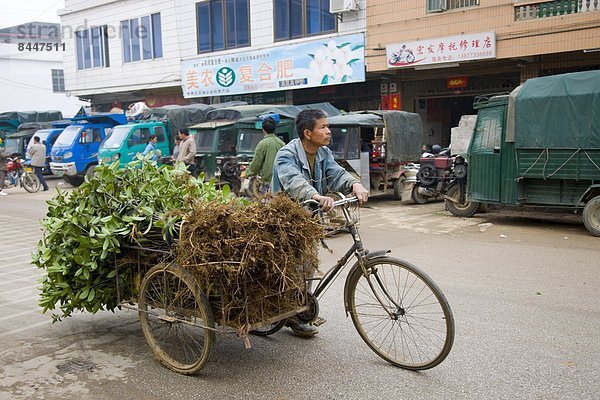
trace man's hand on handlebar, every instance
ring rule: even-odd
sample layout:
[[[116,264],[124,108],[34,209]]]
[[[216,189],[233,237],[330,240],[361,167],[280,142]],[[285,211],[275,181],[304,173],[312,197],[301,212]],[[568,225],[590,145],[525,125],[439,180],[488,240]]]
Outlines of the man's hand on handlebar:
[[[316,194],[311,198],[313,199],[319,203],[319,207],[323,212],[327,212],[332,210],[334,207],[334,202],[333,198],[325,196],[322,196],[318,194]]]
[[[369,191],[361,184],[357,182],[352,185],[352,190],[354,195],[358,198],[359,202],[361,205],[367,202],[368,201]]]

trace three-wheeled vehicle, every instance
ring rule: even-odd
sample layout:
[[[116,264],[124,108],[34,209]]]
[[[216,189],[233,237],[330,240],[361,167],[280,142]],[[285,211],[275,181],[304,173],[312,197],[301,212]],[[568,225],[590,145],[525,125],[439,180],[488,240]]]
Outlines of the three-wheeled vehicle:
[[[468,173],[466,186],[457,185],[449,189],[446,204],[451,213],[457,216],[468,217],[476,213],[480,204],[503,204],[551,207],[583,211],[583,221],[586,227],[593,235],[600,236],[600,112],[600,71],[595,70],[529,79],[509,95],[475,99],[474,108],[478,110],[476,126],[468,150]]]
[[[240,176],[242,168],[250,162],[253,156],[256,146],[263,136],[262,129],[262,120],[269,115],[277,115],[279,119],[276,129],[275,134],[287,143],[295,136],[295,118],[301,110],[311,108],[317,108],[325,111],[330,115],[337,115],[340,111],[328,103],[320,103],[297,106],[289,105],[247,105],[222,108],[209,112],[207,122],[190,127],[190,132],[194,134],[197,147],[197,168],[205,174],[205,179],[215,179],[218,184],[228,184],[236,194],[241,187]]]
[[[361,179],[363,186],[370,189],[371,194],[385,193],[393,189],[394,199],[401,200],[404,191],[410,183],[416,182],[415,176],[418,169],[414,166],[414,162],[419,160],[421,154],[422,132],[422,123],[420,115],[403,111],[361,111],[342,114],[328,119],[332,136],[330,147],[336,160],[350,172]]]
[[[214,106],[203,104],[192,104],[184,106],[172,105],[146,109],[139,120],[130,121],[126,124],[116,126],[110,136],[101,144],[99,152],[99,163],[109,164],[118,160],[123,168],[138,155],[143,152],[148,142],[150,135],[156,135],[158,140],[156,144],[161,156],[158,161],[168,160],[174,147],[174,139],[180,129],[206,120],[208,112],[216,108]]]

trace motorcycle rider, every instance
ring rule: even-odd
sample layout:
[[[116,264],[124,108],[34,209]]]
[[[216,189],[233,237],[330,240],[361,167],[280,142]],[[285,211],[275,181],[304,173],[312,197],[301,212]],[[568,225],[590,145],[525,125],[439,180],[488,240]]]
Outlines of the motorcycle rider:
[[[0,140],[0,196],[5,196],[8,194],[2,189],[4,188],[5,180],[7,173],[7,159],[8,155],[6,153],[5,144],[1,137]]]

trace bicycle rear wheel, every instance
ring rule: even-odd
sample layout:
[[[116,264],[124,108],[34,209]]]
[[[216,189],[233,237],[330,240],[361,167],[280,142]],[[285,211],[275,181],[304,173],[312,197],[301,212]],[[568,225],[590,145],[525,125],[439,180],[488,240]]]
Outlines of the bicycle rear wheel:
[[[214,323],[211,310],[202,292],[190,274],[176,265],[167,266],[163,264],[159,264],[148,271],[142,283],[138,304],[140,321],[145,338],[156,357],[167,367],[176,372],[188,375],[193,374],[201,370],[209,359],[214,340],[214,332],[208,328],[214,328]]]
[[[411,370],[424,370],[436,366],[446,358],[452,347],[455,331],[453,315],[445,297],[437,285],[423,272],[416,267],[404,261],[391,257],[383,257],[365,261],[368,279],[358,265],[351,271],[346,283],[346,303],[353,322],[360,336],[373,351],[389,363],[399,367]]]

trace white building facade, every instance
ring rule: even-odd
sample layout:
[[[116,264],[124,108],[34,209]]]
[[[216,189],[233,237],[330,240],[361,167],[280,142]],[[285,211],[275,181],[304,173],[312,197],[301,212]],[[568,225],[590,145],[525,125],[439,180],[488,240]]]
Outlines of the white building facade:
[[[74,116],[85,103],[80,101],[77,97],[70,95],[65,89],[63,67],[63,49],[60,38],[51,34],[60,32],[58,24],[34,22],[0,30],[0,70],[3,74],[0,78],[0,91],[4,95],[0,97],[0,112],[9,111],[43,111],[54,110],[61,111],[64,117]]]
[[[321,101],[323,96],[334,98],[336,91],[351,93],[367,93],[358,87],[365,84],[365,58],[366,1],[332,0],[340,13],[330,13],[330,0],[144,0],[113,0],[97,1],[66,0],[64,9],[59,11],[65,44],[65,85],[70,94],[91,101],[98,111],[106,111],[115,106],[124,107],[133,102],[144,101],[150,106],[196,102],[211,103],[243,97],[245,101],[287,103]],[[354,57],[346,60],[346,72],[353,68],[354,73],[346,76],[333,74],[335,59],[324,60],[318,51],[332,41],[346,50],[354,49]],[[279,73],[281,80],[267,85],[244,85],[235,90],[232,80],[258,81],[266,76],[259,68],[272,68],[273,78]],[[317,82],[306,77],[311,59],[321,63],[322,70],[331,72],[330,77]],[[216,73],[232,70],[223,83],[209,90],[208,83],[216,84]],[[301,61],[293,49],[303,49],[305,58]],[[359,42],[344,45],[346,37]],[[195,90],[195,86],[204,85],[204,90]],[[324,65],[329,62],[329,71]]]

